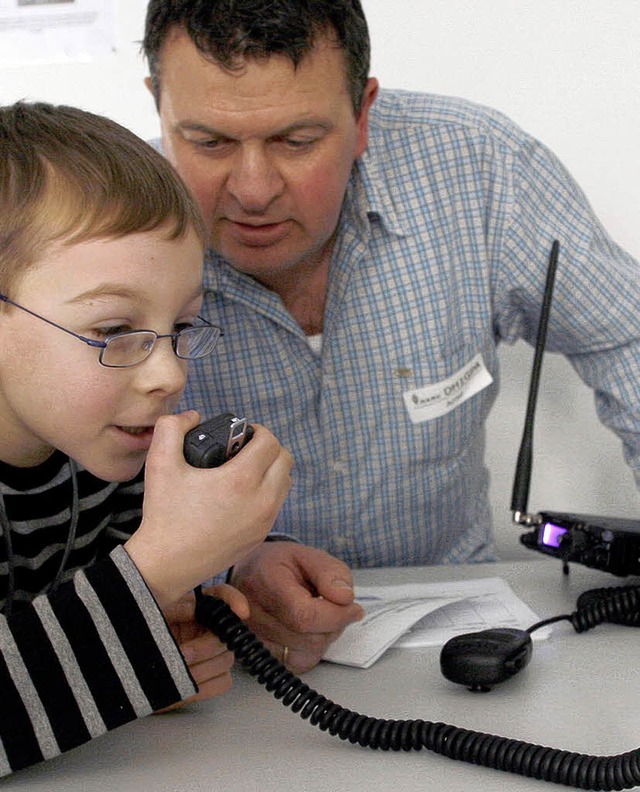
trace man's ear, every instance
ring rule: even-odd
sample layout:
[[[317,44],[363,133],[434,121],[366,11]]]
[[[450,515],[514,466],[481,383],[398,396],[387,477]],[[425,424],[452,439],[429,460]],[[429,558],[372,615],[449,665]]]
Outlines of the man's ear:
[[[159,112],[159,95],[155,93],[153,81],[150,76],[144,77],[144,83],[147,89],[152,96],[156,108]]]
[[[365,86],[359,111],[356,120],[357,132],[356,149],[355,158],[359,157],[366,149],[368,142],[368,130],[369,112],[379,92],[379,84],[377,78],[369,78]]]

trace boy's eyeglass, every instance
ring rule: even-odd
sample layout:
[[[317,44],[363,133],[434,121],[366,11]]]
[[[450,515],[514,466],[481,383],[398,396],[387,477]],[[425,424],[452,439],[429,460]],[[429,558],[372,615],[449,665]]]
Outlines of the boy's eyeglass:
[[[0,300],[12,305],[82,341],[89,346],[99,349],[99,363],[106,367],[123,368],[137,365],[142,362],[151,354],[158,339],[170,337],[174,353],[181,359],[195,359],[207,356],[214,351],[223,332],[219,327],[211,324],[201,317],[197,318],[206,324],[187,327],[177,332],[168,334],[159,334],[151,330],[131,330],[109,336],[103,341],[90,339],[74,332],[48,319],[13,301],[0,292]]]

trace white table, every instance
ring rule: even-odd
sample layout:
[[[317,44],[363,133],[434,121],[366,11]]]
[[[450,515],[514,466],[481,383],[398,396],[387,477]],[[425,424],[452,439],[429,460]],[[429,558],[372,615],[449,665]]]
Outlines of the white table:
[[[478,767],[426,752],[389,753],[353,746],[320,731],[280,704],[251,677],[240,671],[231,692],[215,700],[196,704],[168,715],[155,716],[130,724],[56,759],[15,774],[1,783],[2,792],[21,790],[51,792],[191,792],[273,790],[279,792],[353,792],[391,789],[400,792],[415,790],[513,792],[566,788],[494,770]],[[567,621],[555,625],[550,639],[535,643],[532,663],[522,673],[488,693],[472,693],[443,679],[439,671],[439,649],[390,650],[367,671],[324,663],[304,676],[308,685],[342,705],[375,717],[437,721],[587,754],[610,755],[632,750],[640,745],[640,635],[636,629],[605,624],[579,636]],[[363,570],[357,574],[358,582],[370,584],[466,579],[498,576],[504,578],[541,618],[573,611],[578,594],[589,588],[639,582],[572,565],[569,577],[563,576],[559,562],[532,553],[531,561],[454,567]]]

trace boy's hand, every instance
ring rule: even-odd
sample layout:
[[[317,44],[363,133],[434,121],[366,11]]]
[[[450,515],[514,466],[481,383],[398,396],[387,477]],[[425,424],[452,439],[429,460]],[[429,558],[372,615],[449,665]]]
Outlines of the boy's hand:
[[[290,474],[292,458],[267,429],[254,424],[254,438],[234,457],[215,469],[199,469],[188,464],[183,455],[183,443],[186,432],[197,425],[199,417],[195,410],[179,415],[163,416],[157,423],[146,464],[143,515],[140,527],[124,546],[161,607],[167,608],[195,586],[234,564],[261,543],[270,530],[291,486]]]
[[[209,630],[203,627],[195,621],[195,596],[191,593],[186,595],[176,603],[164,609],[164,615],[189,667],[191,673],[199,688],[199,693],[186,701],[205,700],[223,694],[233,685],[231,671],[234,661],[233,653]],[[205,589],[206,593],[224,600],[241,619],[247,619],[249,615],[249,607],[247,599],[237,590],[225,583]],[[165,712],[178,708],[187,702],[181,702],[160,711]]]

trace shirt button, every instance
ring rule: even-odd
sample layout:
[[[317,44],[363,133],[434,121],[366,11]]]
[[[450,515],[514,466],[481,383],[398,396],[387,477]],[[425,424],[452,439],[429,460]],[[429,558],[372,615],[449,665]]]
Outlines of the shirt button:
[[[346,475],[349,471],[349,465],[345,461],[341,460],[336,460],[331,463],[330,467],[333,472],[342,475]]]

